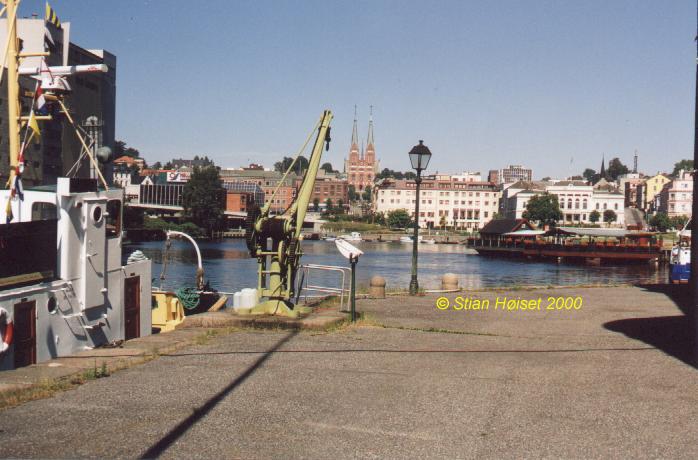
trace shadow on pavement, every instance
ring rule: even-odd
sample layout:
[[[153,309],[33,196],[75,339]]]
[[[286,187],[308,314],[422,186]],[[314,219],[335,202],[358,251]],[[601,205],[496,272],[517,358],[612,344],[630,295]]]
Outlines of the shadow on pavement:
[[[675,303],[685,315],[689,310],[691,300],[690,297],[690,291],[688,285],[658,284],[637,284],[637,286],[650,292],[662,293]]]
[[[637,318],[612,321],[604,324],[605,329],[621,333],[630,338],[644,342],[696,368],[693,360],[691,350],[691,334],[689,318],[683,315],[669,316],[645,318]]]
[[[249,377],[276,351],[298,333],[298,331],[293,331],[281,339],[270,349],[263,354],[248,368],[223,389],[213,396],[207,401],[191,415],[177,425],[155,444],[142,454],[141,458],[147,459],[159,457],[163,453],[195,424],[206,415],[221,401]]]

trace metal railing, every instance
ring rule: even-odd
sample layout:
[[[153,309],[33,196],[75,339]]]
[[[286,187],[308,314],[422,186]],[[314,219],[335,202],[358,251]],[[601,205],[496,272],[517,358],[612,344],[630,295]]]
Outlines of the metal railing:
[[[308,292],[314,292],[333,295],[338,295],[340,300],[340,311],[344,312],[348,312],[348,301],[344,302],[348,298],[351,291],[351,286],[347,287],[347,283],[350,278],[351,269],[348,267],[314,264],[301,265],[302,274],[298,289],[298,297],[303,297],[304,303],[308,304],[308,298],[318,298],[324,296],[309,296]],[[312,283],[311,278],[312,273],[335,273],[339,275],[341,283],[339,287],[327,286]]]

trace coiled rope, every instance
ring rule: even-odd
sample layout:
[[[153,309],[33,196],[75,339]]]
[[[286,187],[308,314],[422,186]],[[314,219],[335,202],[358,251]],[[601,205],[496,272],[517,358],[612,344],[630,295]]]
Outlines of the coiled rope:
[[[181,301],[184,308],[188,310],[192,310],[198,307],[200,302],[200,295],[196,288],[192,287],[181,287],[175,291],[177,298]]]

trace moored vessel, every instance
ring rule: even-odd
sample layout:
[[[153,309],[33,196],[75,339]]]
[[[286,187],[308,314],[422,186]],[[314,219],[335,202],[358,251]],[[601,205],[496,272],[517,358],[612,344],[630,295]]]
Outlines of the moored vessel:
[[[10,159],[9,190],[0,190],[0,307],[2,343],[0,350],[0,370],[13,369],[151,333],[150,293],[151,289],[151,261],[144,259],[121,265],[123,190],[109,188],[101,174],[94,155],[79,132],[74,131],[83,148],[78,158],[88,157],[98,178],[59,177],[56,184],[24,189],[21,181],[24,168],[24,150],[38,132],[37,120],[48,120],[52,117],[63,117],[74,126],[70,113],[62,99],[71,90],[66,76],[83,72],[107,72],[106,65],[48,67],[43,60],[48,53],[19,53],[16,19],[18,0],[5,2],[8,28],[6,63],[7,67],[9,147]],[[19,73],[37,79],[29,116],[21,116]],[[40,68],[19,68],[19,61],[29,56],[42,58]],[[36,116],[39,103],[56,106],[50,115]]]

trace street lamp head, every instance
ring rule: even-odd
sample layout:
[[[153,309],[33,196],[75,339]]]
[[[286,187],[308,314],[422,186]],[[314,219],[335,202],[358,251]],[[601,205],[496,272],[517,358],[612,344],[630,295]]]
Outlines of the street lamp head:
[[[428,147],[423,144],[423,140],[419,140],[419,144],[414,146],[409,153],[410,160],[413,168],[419,172],[426,169],[432,155]]]

